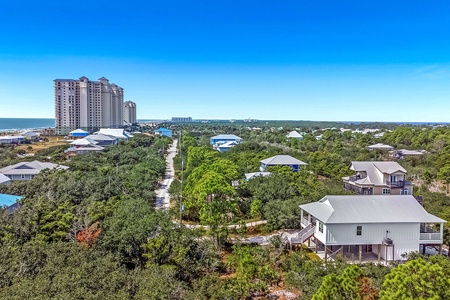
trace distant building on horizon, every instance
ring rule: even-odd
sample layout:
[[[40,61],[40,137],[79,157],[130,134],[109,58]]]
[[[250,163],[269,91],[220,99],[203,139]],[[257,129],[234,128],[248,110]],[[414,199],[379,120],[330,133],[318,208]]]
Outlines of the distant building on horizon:
[[[56,134],[65,135],[74,130],[80,129],[92,132],[102,128],[119,128],[123,126],[123,111],[124,107],[123,94],[123,89],[115,84],[110,84],[108,79],[102,77],[96,81],[90,81],[87,77],[83,76],[79,80],[69,79],[54,79],[55,120]]]
[[[183,123],[192,122],[192,118],[190,117],[172,117],[171,120],[171,122],[178,123]]]
[[[137,122],[136,117],[136,103],[133,102],[129,100],[125,102],[124,101],[123,112],[124,118],[124,122],[128,125],[134,124]]]

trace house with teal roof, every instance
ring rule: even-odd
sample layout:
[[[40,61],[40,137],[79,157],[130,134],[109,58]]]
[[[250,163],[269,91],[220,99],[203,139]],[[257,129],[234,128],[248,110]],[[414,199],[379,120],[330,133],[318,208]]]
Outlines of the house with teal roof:
[[[166,128],[160,128],[156,130],[155,129],[155,134],[158,135],[162,136],[166,136],[170,138],[172,138],[172,130],[170,130]]]

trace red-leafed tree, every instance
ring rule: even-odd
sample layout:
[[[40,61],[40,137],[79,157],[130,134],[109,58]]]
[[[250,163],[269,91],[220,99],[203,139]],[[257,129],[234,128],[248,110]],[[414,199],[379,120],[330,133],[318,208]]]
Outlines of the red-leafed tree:
[[[101,229],[97,227],[99,227],[99,222],[95,222],[90,226],[85,228],[77,233],[77,235],[76,240],[86,248],[90,248],[94,245],[95,241],[100,234],[101,233]]]

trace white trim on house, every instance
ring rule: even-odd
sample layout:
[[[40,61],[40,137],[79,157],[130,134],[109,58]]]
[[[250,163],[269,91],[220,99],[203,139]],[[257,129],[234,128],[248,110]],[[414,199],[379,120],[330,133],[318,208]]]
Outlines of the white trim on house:
[[[384,260],[401,260],[404,254],[415,251],[419,251],[421,245],[433,244],[442,246],[443,240],[443,225],[446,221],[428,213],[417,201],[412,195],[370,195],[368,196],[326,196],[317,202],[300,205],[302,218],[301,223],[303,228],[312,223],[315,227],[314,237],[326,247],[340,247],[344,249],[348,246],[365,246],[368,251]],[[439,228],[433,228],[433,224],[439,224]],[[323,225],[323,233],[318,229]]]

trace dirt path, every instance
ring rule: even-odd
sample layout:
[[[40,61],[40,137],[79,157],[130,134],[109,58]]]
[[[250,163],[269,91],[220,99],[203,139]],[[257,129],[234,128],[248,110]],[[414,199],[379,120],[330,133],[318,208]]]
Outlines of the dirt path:
[[[166,161],[166,168],[165,175],[164,179],[160,183],[159,189],[155,190],[156,196],[156,201],[155,208],[158,209],[168,210],[170,206],[170,196],[168,191],[172,182],[174,178],[175,173],[173,164],[173,160],[177,153],[177,145],[178,141],[179,140],[175,139],[170,147],[167,152]]]

